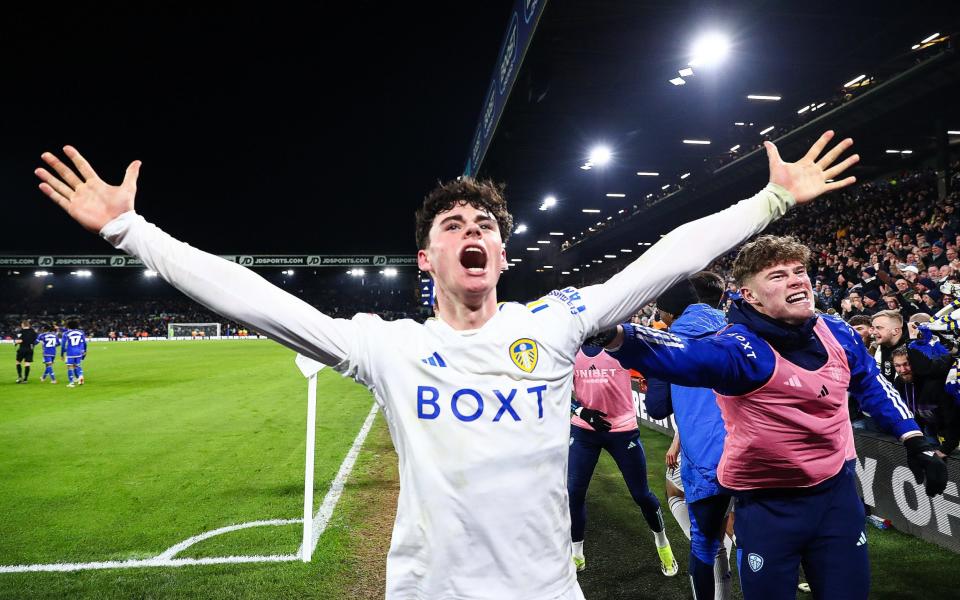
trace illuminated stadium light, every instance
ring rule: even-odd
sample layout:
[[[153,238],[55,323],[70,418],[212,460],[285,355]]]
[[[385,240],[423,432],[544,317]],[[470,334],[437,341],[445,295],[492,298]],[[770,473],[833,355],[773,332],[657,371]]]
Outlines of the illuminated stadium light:
[[[960,130],[948,130],[947,133],[949,135],[960,135]]]
[[[850,87],[857,83],[866,78],[866,74],[861,74],[843,85],[844,88]]]
[[[598,213],[602,212],[598,209],[585,209],[587,208],[581,210],[584,213]]]
[[[612,158],[612,153],[609,147],[600,145],[593,148],[590,152],[589,160],[593,165],[602,166],[610,162]]]
[[[632,250],[630,249],[626,249],[624,248],[619,250],[621,251],[619,252],[624,253],[632,253]]]
[[[546,245],[551,243],[551,241],[549,240],[538,240],[537,243],[540,244]]]
[[[543,268],[546,269],[553,269],[553,266],[551,265],[543,265]]]
[[[388,267],[381,271],[381,275],[382,274],[386,277],[393,277],[397,276],[398,272],[396,268]]]
[[[538,247],[527,247],[526,250],[529,251],[540,251],[540,248]]]
[[[623,193],[608,193],[607,192],[606,197],[611,198],[625,198],[627,194]]]
[[[612,255],[606,254],[602,256],[607,259],[613,259],[618,257],[616,255]],[[601,261],[596,261],[599,262]]]
[[[347,274],[353,277],[359,277],[365,275],[365,270],[361,268],[355,268],[347,271]]]
[[[554,236],[562,236],[565,234],[562,232],[549,232],[549,235]]]
[[[573,268],[572,271],[577,272],[579,272],[580,269],[578,268]]]
[[[684,83],[686,83],[684,79],[680,77],[676,77],[676,78],[671,79],[668,81],[672,84],[676,86],[681,86],[686,84]]]
[[[940,35],[938,31],[937,33],[932,34],[926,38],[922,40],[921,40],[920,44],[924,44],[929,42],[935,39]]]
[[[683,174],[680,177],[681,181],[682,180],[687,178],[692,174],[688,172]]]
[[[92,272],[88,270],[77,270],[79,271],[71,272],[71,275],[74,275],[81,278],[88,278],[92,276]]]
[[[887,149],[885,152],[888,154],[899,154],[900,152],[900,150],[892,149]]]
[[[47,271],[43,270],[39,270],[41,271],[35,271],[34,274],[35,277],[46,277],[51,275],[51,273]]]
[[[914,152],[911,150],[902,150],[901,153],[901,155],[907,154],[911,154]]]
[[[720,33],[713,32],[701,36],[694,41],[691,51],[691,58],[687,65],[692,66],[701,66],[714,65],[723,61],[729,52],[730,46],[728,38]]]
[[[797,111],[797,114],[802,114],[815,106],[816,105],[812,103],[807,105]]]
[[[734,125],[737,126],[744,126],[747,124],[744,122],[734,122]]]
[[[659,172],[651,172],[639,171],[635,173],[638,176],[650,176],[652,177],[659,176]]]
[[[652,193],[648,193],[646,197],[648,199],[653,197],[653,194]]]
[[[625,209],[620,209],[618,212],[618,214],[623,214],[625,211]]]
[[[678,72],[681,77],[690,77],[694,75],[694,73],[693,69],[688,67],[689,68],[684,68],[679,70]]]
[[[585,164],[581,166],[580,165],[580,169],[585,170],[589,170],[593,167],[592,166],[588,164]]]
[[[608,216],[606,220],[611,220],[613,217],[612,216]]]
[[[740,144],[734,145],[736,146],[731,147],[729,151],[731,152],[735,152],[740,148]]]
[[[602,222],[597,222],[596,224],[597,226],[601,226],[602,224]]]
[[[915,50],[919,48],[920,48],[920,44],[913,44],[915,45],[911,46],[911,50]]]
[[[684,139],[683,142],[684,144],[703,145],[709,145],[711,142],[708,140],[688,139]]]
[[[774,126],[770,126],[759,132],[760,135],[764,135],[767,133],[768,133],[774,129]]]
[[[569,275],[570,273],[570,271],[561,271],[561,274],[564,275]]]
[[[555,197],[551,195],[544,198],[542,203],[539,208],[539,210],[544,211],[556,205],[557,201]]]
[[[150,269],[145,269],[143,273],[145,277],[150,278],[154,278],[158,276],[157,272]]]
[[[290,270],[285,270],[281,271],[282,274],[287,276],[291,276],[294,275],[294,270],[292,269],[288,269]]]
[[[514,259],[510,259],[510,263],[511,262],[515,263],[522,262],[522,259],[518,258],[512,258]]]
[[[514,233],[517,234],[521,234],[526,232],[528,228],[525,224],[520,224],[515,228]]]
[[[667,190],[670,186],[670,184],[667,184],[661,187],[662,190]]]
[[[769,95],[751,94],[746,97],[751,100],[770,101],[780,101],[782,96],[774,95]]]

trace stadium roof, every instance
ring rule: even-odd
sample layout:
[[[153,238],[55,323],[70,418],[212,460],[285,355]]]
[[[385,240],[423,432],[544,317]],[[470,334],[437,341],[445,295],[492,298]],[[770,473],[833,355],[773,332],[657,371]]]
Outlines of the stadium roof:
[[[155,14],[138,8],[56,18],[12,15],[12,34],[0,42],[4,55],[21,57],[9,67],[3,104],[5,141],[0,162],[9,223],[0,253],[104,253],[103,243],[71,224],[35,190],[32,172],[41,151],[70,142],[84,151],[108,180],[118,180],[128,159],[144,159],[139,210],[171,232],[213,252],[274,253],[413,252],[412,212],[434,181],[461,173],[513,1],[463,3],[361,4],[308,13]],[[931,34],[956,32],[956,17],[949,2],[917,10],[869,2],[797,5],[771,1],[690,3],[607,0],[584,2],[549,0],[480,173],[507,182],[512,211],[530,230],[510,246],[510,255],[524,258],[527,241],[551,241],[549,248],[651,195],[700,186],[714,167],[703,160],[758,143],[767,126],[800,124],[799,109],[837,96],[845,84],[863,73],[879,84],[939,48],[910,50]],[[943,116],[947,129],[960,129],[956,80],[913,103],[893,108],[854,131],[863,160],[857,173],[861,178],[929,157],[935,145],[933,116]],[[628,230],[639,241],[654,241],[664,227],[736,199],[726,196],[672,205],[683,209]],[[729,38],[730,54],[716,66],[693,65],[693,76],[684,73],[696,37],[718,31]],[[593,145],[607,143],[613,155],[609,166],[581,170]],[[621,247],[615,237],[588,250],[601,253]],[[537,210],[549,194],[558,201],[549,211]],[[914,154],[886,154],[885,149],[914,149]],[[778,96],[780,100],[750,100],[747,95]],[[711,140],[709,145],[682,143],[686,140]]]

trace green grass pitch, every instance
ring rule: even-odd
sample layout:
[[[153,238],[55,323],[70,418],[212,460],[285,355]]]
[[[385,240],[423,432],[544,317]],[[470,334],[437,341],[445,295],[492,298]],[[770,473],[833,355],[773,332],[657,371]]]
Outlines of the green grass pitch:
[[[148,558],[189,537],[226,525],[266,519],[295,519],[302,516],[306,381],[293,364],[293,352],[266,341],[206,342],[92,343],[85,366],[87,385],[67,390],[64,365],[57,363],[58,386],[39,382],[42,366],[35,365],[28,385],[14,385],[13,348],[7,378],[0,379],[0,565],[118,560]],[[379,416],[331,522],[321,539],[311,563],[229,564],[53,573],[0,573],[0,598],[383,598],[382,574],[396,494],[396,461],[383,420]],[[686,564],[687,542],[666,509],[665,520],[682,572],[670,580],[659,574],[653,542],[611,459],[603,456],[588,494],[587,570],[579,577],[587,598],[690,598]],[[869,529],[874,598],[953,597],[960,584],[954,554],[897,532]],[[368,390],[325,369],[319,377],[315,487],[315,511],[369,411],[371,400]],[[300,544],[301,525],[247,529],[204,541],[177,556],[200,557],[294,553]],[[651,486],[663,502],[663,455],[669,439],[643,429]]]

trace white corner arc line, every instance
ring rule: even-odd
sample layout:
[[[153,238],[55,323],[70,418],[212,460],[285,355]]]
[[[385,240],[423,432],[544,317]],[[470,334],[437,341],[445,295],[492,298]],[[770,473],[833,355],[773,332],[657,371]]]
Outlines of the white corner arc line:
[[[302,554],[302,546],[295,554],[211,557],[197,558],[173,558],[176,554],[201,541],[228,532],[259,526],[275,526],[302,523],[303,519],[275,519],[256,521],[226,526],[197,535],[172,546],[153,558],[77,563],[54,563],[19,565],[0,565],[0,573],[49,572],[63,572],[127,568],[162,567],[175,567],[201,565],[300,561]],[[312,545],[315,550],[321,534],[326,527],[343,491],[344,485],[355,463],[361,448],[372,426],[379,405],[375,402],[344,460],[313,521]]]

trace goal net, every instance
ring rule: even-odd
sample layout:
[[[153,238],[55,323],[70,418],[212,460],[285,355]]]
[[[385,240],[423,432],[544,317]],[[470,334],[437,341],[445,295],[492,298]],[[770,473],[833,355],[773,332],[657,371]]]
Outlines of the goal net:
[[[168,323],[168,338],[172,339],[177,338],[200,338],[198,339],[210,338],[215,339],[221,337],[221,325],[218,323]]]

